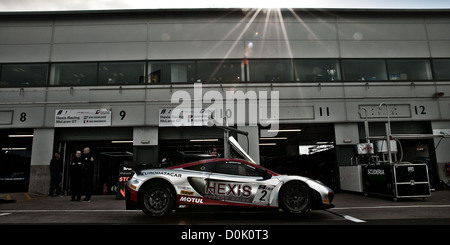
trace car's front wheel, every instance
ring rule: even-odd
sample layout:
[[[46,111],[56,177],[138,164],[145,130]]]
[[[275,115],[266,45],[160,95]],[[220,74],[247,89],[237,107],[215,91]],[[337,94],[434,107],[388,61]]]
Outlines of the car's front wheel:
[[[284,211],[289,213],[298,214],[302,213],[306,211],[310,208],[311,198],[309,187],[305,184],[301,182],[297,181],[293,181],[285,184],[280,191],[279,196],[279,202],[280,206]]]
[[[175,196],[172,190],[167,184],[159,182],[151,183],[144,187],[140,196],[141,205],[143,212],[152,217],[159,216],[163,216],[168,214],[174,209],[175,203]]]

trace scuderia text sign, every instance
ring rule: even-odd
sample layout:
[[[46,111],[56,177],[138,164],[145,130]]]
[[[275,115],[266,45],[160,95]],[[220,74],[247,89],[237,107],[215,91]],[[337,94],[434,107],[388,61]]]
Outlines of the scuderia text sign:
[[[111,126],[111,110],[107,109],[57,109],[55,112],[55,127],[92,127],[107,126]]]

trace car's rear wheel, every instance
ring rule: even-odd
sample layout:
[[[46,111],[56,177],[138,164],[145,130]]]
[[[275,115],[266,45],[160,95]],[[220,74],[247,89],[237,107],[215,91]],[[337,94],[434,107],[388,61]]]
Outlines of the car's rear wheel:
[[[284,211],[289,213],[298,214],[302,213],[306,211],[310,208],[311,198],[309,187],[305,184],[301,182],[297,181],[292,181],[284,185],[280,191],[279,196],[279,202],[280,206]]]
[[[150,216],[154,217],[159,216],[163,216],[168,214],[174,209],[175,203],[175,196],[172,190],[167,184],[159,182],[151,183],[144,187],[140,196],[141,205],[143,212]]]

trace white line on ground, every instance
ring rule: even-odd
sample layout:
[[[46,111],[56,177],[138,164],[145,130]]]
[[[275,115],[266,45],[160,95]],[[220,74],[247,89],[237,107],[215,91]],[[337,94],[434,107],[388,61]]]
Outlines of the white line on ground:
[[[353,222],[359,223],[363,223],[366,222],[366,221],[359,219],[353,217],[348,215],[344,215],[343,217],[348,220],[349,220]]]
[[[21,213],[25,213],[42,212],[143,212],[140,210],[2,210],[1,212]]]
[[[324,210],[327,212],[332,214],[346,219],[350,221],[358,223],[362,223],[366,222],[366,221],[359,219],[356,218],[348,215],[345,215],[339,214],[329,210]]]
[[[333,214],[344,218],[350,221],[360,223],[366,222],[366,221],[347,215],[343,215],[333,212],[335,210],[344,210],[365,209],[390,209],[403,208],[401,209],[408,208],[449,208],[450,206],[450,205],[407,205],[409,206],[404,205],[400,206],[401,205],[397,206],[378,206],[358,207],[341,207],[333,208],[330,210],[325,210],[328,212]]]
[[[450,205],[406,205],[408,206],[405,205],[401,206],[375,206],[361,207],[363,206],[357,207],[336,207],[331,209],[334,210],[342,210],[361,209],[381,209],[386,208],[390,209],[397,208],[446,208],[450,207]]]

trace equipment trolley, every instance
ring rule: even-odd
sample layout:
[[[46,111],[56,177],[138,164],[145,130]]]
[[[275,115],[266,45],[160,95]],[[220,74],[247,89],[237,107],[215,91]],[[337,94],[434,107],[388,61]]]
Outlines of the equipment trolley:
[[[398,162],[393,164],[371,165],[365,166],[363,170],[364,192],[366,194],[374,194],[392,197],[395,201],[399,198],[421,198],[426,199],[431,196],[427,164],[415,164],[404,162]]]

